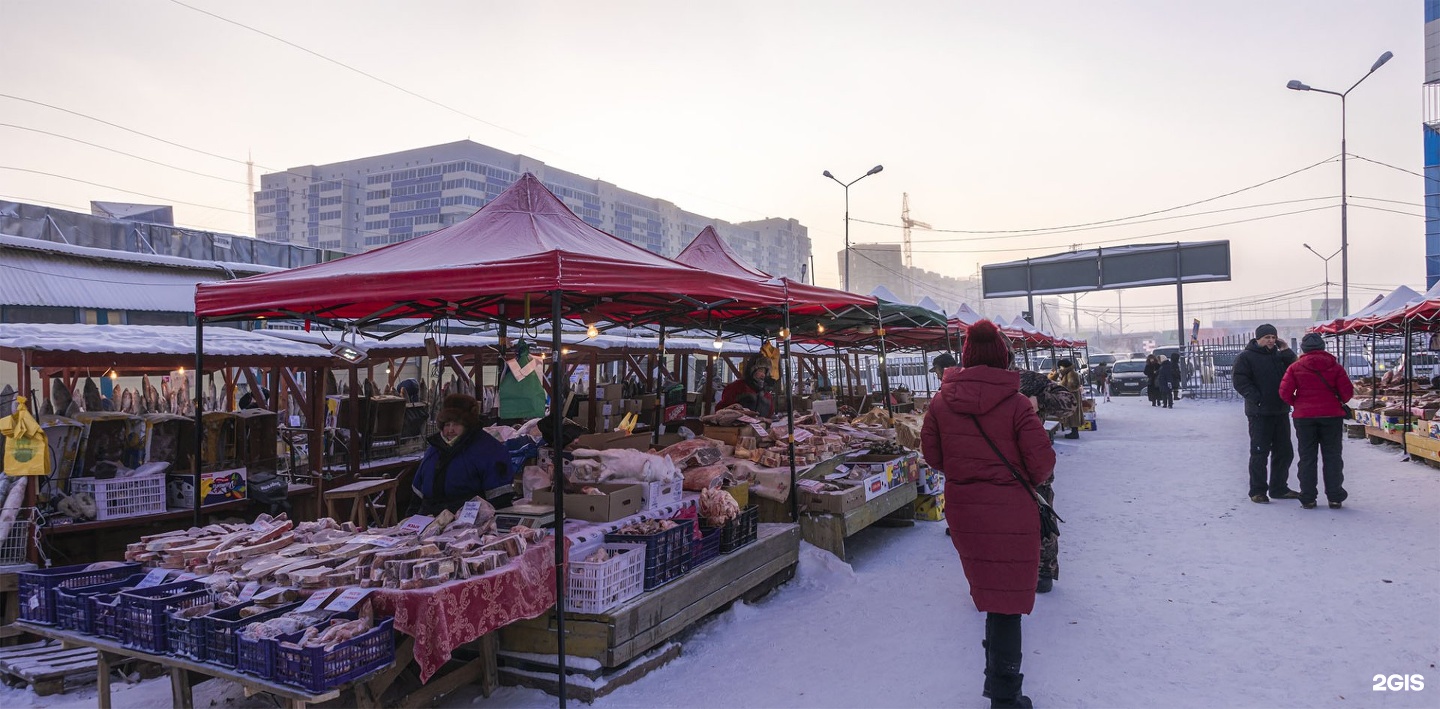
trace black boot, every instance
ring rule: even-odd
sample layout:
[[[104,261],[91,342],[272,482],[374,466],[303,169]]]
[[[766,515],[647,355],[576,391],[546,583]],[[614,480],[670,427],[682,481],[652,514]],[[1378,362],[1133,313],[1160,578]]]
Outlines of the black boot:
[[[1023,676],[1020,672],[1022,655],[1020,616],[987,613],[986,624],[986,640],[982,645],[986,648],[987,658],[983,696],[991,698],[991,708],[1028,708],[1033,706],[1030,699],[1022,694]]]

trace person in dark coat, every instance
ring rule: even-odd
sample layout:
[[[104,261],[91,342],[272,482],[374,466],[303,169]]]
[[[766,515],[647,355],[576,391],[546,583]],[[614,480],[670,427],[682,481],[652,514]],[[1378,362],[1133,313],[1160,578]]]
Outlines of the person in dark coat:
[[[945,472],[946,519],[977,610],[986,612],[986,661],[984,695],[991,698],[991,707],[1031,707],[1031,700],[1022,694],[1021,615],[1030,613],[1034,607],[1041,539],[1037,502],[1006,465],[1014,466],[1030,485],[1038,485],[1052,476],[1056,454],[1029,400],[1019,392],[1019,374],[1008,370],[1012,357],[1009,347],[993,323],[984,319],[969,328],[961,356],[962,369],[947,369],[939,393],[927,411],[922,428],[922,449],[928,464]],[[1002,461],[986,442],[987,435],[1006,460]]]
[[[770,361],[762,355],[756,354],[750,357],[746,364],[743,377],[731,383],[724,388],[716,409],[725,408],[738,403],[768,419],[774,412],[775,406],[773,390],[774,381],[772,375]]]
[[[479,496],[484,497],[496,509],[508,508],[513,500],[513,472],[507,447],[480,427],[478,402],[472,397],[464,394],[452,394],[445,397],[442,408],[436,418],[441,430],[427,439],[430,445],[422,458],[411,486],[420,500],[419,514],[434,515],[443,510],[457,512],[465,502]]]
[[[1150,355],[1146,357],[1146,365],[1143,371],[1147,379],[1147,395],[1152,406],[1158,406],[1160,403],[1159,393],[1157,387],[1157,382],[1160,365],[1158,356],[1154,355]]]
[[[1167,357],[1162,359],[1157,369],[1157,373],[1155,377],[1155,385],[1158,389],[1156,393],[1159,399],[1158,404],[1165,408],[1173,408],[1173,391],[1178,384],[1179,374],[1175,362]]]
[[[1281,381],[1287,368],[1296,360],[1296,356],[1277,335],[1276,327],[1263,323],[1256,329],[1256,336],[1237,357],[1232,370],[1233,388],[1244,398],[1249,427],[1250,448],[1249,467],[1249,492],[1252,502],[1267,503],[1272,499],[1300,499],[1300,494],[1288,488],[1288,470],[1294,456],[1290,435],[1289,407],[1280,396]],[[1267,485],[1267,460],[1269,464]]]
[[[1317,497],[1317,448],[1323,459],[1325,493],[1331,509],[1339,509],[1348,495],[1343,486],[1343,403],[1354,397],[1354,388],[1347,373],[1334,356],[1326,351],[1324,339],[1316,333],[1308,333],[1301,341],[1302,356],[1284,372],[1278,394],[1286,404],[1294,407],[1293,420],[1298,446],[1297,476],[1300,483],[1300,498],[1303,509],[1315,509]]]

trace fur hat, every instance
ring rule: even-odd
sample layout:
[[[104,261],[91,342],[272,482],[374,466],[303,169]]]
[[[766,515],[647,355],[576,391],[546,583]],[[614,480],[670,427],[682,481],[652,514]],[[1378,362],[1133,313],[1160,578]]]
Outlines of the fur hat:
[[[1302,352],[1308,352],[1327,349],[1322,336],[1316,333],[1308,333],[1301,339],[1301,348]]]
[[[1279,331],[1272,325],[1267,323],[1257,327],[1255,333],[1255,339],[1259,339],[1268,335],[1271,336],[1277,336]]]
[[[442,425],[454,421],[461,423],[468,430],[480,428],[479,404],[473,396],[461,393],[451,393],[444,398],[441,410],[436,417],[436,423]]]
[[[969,327],[962,349],[961,360],[965,367],[984,365],[1006,370],[1011,365],[1012,355],[1008,341],[1002,336],[995,324],[987,319],[982,319]]]

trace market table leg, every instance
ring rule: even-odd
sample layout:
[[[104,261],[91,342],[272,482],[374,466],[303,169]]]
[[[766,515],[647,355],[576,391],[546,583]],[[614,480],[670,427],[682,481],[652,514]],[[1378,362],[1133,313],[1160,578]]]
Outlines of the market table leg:
[[[481,637],[479,643],[481,655],[480,659],[484,664],[484,672],[481,678],[481,690],[484,697],[489,698],[498,685],[498,631],[493,631]]]
[[[382,697],[399,676],[413,661],[414,638],[406,635],[402,641],[396,646],[395,661],[389,668],[367,682],[369,692],[375,697]]]
[[[193,701],[191,684],[188,670],[181,668],[171,668],[169,672],[172,695],[172,706],[178,709],[193,709]]]
[[[111,709],[110,682],[111,662],[120,660],[120,656],[112,656],[104,652],[97,652],[97,700],[99,709]]]

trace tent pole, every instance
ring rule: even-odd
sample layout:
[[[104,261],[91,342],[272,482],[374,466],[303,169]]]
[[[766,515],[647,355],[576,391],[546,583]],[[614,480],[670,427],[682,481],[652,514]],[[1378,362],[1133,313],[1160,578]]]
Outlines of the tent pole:
[[[204,445],[203,408],[202,388],[200,384],[200,379],[204,371],[204,346],[203,342],[204,318],[197,316],[195,329],[196,337],[195,376],[195,442],[193,470],[193,527],[201,527],[202,489],[202,465]]]
[[[666,329],[663,322],[660,322],[658,332],[658,370],[654,371],[654,385],[653,389],[656,395],[656,402],[652,436],[652,445],[658,449],[661,430],[663,424],[665,403],[664,398],[664,378],[660,375],[666,370],[666,352],[665,347]]]
[[[799,523],[798,493],[796,492],[797,472],[795,461],[794,413],[793,408],[793,383],[791,358],[790,307],[788,300],[788,284],[787,286],[787,300],[784,313],[784,331],[786,336],[783,341],[783,362],[785,382],[785,394],[787,405],[787,431],[790,477],[790,484],[789,495],[791,502],[792,521]]]
[[[551,405],[553,482],[556,532],[555,537],[556,618],[559,706],[564,709],[567,699],[565,607],[566,590],[565,569],[566,547],[564,506],[565,490],[565,478],[563,468],[563,432],[564,412],[559,404],[563,370],[559,360],[559,354],[563,346],[561,328],[563,291],[556,290],[549,293],[552,299],[552,350],[556,355],[551,371]]]

